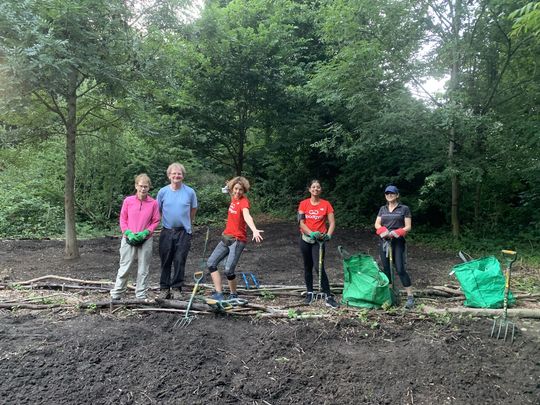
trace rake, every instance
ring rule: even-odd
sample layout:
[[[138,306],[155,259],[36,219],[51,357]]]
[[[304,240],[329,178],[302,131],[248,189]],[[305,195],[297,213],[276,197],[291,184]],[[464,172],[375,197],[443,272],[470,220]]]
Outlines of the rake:
[[[507,341],[508,336],[510,339],[510,343],[513,343],[515,334],[515,324],[507,319],[508,300],[511,277],[511,267],[517,258],[517,252],[509,250],[502,250],[503,258],[504,256],[506,262],[505,277],[505,284],[503,304],[503,315],[498,317],[493,320],[493,322],[490,337]]]

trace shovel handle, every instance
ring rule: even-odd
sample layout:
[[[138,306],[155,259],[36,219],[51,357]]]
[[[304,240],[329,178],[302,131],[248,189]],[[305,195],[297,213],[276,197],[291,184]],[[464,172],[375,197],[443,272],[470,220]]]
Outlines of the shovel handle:
[[[193,276],[196,283],[198,283],[202,280],[204,276],[204,272],[202,271],[196,271]]]
[[[509,267],[517,260],[517,253],[516,251],[508,250],[502,250],[501,252],[506,259]]]

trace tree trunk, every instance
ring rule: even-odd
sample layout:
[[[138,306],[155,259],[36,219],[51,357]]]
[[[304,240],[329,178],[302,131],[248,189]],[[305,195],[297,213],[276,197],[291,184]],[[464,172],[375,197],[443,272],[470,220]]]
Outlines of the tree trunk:
[[[450,130],[450,141],[448,155],[449,165],[451,169],[451,218],[452,234],[454,237],[458,237],[460,232],[459,215],[459,180],[457,170],[454,166],[455,140],[454,142],[455,130],[453,126]]]
[[[75,222],[75,171],[76,149],[76,139],[77,125],[76,121],[77,107],[77,97],[76,93],[77,87],[77,72],[73,69],[70,76],[67,98],[66,143],[66,163],[65,186],[65,259],[76,259],[80,257],[77,240]]]
[[[449,166],[451,170],[451,220],[452,234],[454,238],[458,237],[460,233],[459,208],[459,179],[457,166],[455,167],[454,156],[456,152],[456,136],[454,122],[450,129],[450,141],[448,154]],[[457,98],[458,78],[460,66],[460,58],[459,45],[461,21],[461,0],[456,0],[454,4],[454,8],[452,12],[452,34],[454,41],[451,69],[449,95],[451,104],[457,103]]]

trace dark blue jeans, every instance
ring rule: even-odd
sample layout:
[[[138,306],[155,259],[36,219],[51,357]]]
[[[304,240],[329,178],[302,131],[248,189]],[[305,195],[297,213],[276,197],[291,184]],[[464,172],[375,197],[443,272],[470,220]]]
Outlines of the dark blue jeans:
[[[308,243],[301,239],[300,240],[300,249],[302,254],[304,265],[304,276],[307,292],[313,292],[313,270],[315,270],[318,275],[319,269],[319,243],[312,244]],[[321,286],[322,292],[329,295],[331,294],[329,282],[324,266],[325,244],[322,245],[322,255],[321,278]]]
[[[406,269],[406,243],[404,238],[400,237],[401,238],[395,238],[390,240],[392,249],[394,265],[403,287],[411,287],[411,281]],[[388,258],[384,249],[384,241],[381,239],[380,250],[380,257],[384,272],[391,282],[391,275],[389,258]]]
[[[191,246],[191,235],[186,232],[184,228],[174,228],[172,229],[162,228],[159,241],[159,253],[161,261],[160,289],[182,288],[185,274],[185,267],[189,250]]]

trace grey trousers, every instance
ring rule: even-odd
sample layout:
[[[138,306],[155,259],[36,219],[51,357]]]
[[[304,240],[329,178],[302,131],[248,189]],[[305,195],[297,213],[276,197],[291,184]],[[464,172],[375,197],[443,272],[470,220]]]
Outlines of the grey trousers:
[[[210,256],[207,261],[207,266],[211,272],[216,270],[220,262],[225,259],[225,276],[233,276],[235,271],[236,266],[239,260],[241,254],[247,243],[237,240],[229,246],[226,246],[224,242],[220,241]]]
[[[148,280],[149,270],[152,253],[152,247],[153,239],[151,236],[145,243],[139,246],[132,246],[127,243],[126,238],[122,238],[120,249],[120,262],[115,285],[110,293],[112,298],[119,298],[126,290],[131,268],[136,259],[138,263],[137,270],[136,291],[135,293],[137,298],[146,298],[148,289]]]

